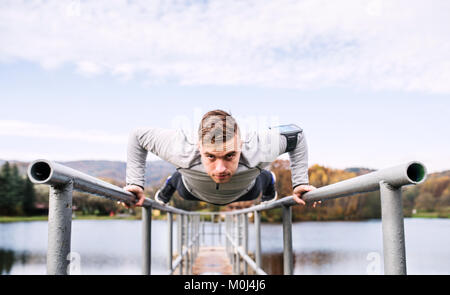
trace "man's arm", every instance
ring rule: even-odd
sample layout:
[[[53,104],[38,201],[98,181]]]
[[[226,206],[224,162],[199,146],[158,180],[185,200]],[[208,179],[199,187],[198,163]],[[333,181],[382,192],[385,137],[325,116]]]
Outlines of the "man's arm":
[[[300,198],[305,193],[317,189],[313,186],[309,185],[308,168],[308,148],[305,136],[303,131],[298,134],[297,144],[296,147],[293,151],[289,152],[291,172],[292,176],[293,192],[293,198],[297,203],[302,205],[306,205],[305,201]],[[280,146],[282,153],[286,150],[287,144],[286,138],[282,135],[283,139]],[[321,201],[317,202],[314,202],[313,207],[316,207],[317,203],[321,203]]]
[[[180,133],[175,130],[156,128],[138,128],[131,132],[128,140],[127,153],[126,184],[125,190],[132,192],[136,195],[139,200],[136,206],[142,206],[144,199],[144,194],[146,162],[148,152],[150,152],[169,162],[176,162],[177,148],[183,142],[180,142]]]
[[[293,151],[289,152],[291,172],[292,174],[292,183],[294,188],[300,185],[307,184],[309,183],[308,170],[308,148],[305,136],[303,131],[298,134],[297,145]],[[281,135],[280,146],[280,154],[285,153],[287,145],[287,141],[285,136]]]

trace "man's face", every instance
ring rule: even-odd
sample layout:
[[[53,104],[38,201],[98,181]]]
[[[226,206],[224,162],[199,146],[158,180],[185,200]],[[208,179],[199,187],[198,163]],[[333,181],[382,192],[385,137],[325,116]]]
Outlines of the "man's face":
[[[220,184],[229,182],[231,178],[237,170],[241,153],[242,142],[237,134],[233,139],[221,144],[203,144],[199,141],[199,150],[201,154],[201,159],[207,173],[214,181],[216,183]]]

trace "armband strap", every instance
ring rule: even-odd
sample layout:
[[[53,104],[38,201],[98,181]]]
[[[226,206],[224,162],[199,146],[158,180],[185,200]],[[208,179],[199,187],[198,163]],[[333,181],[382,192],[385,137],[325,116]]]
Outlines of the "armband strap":
[[[303,132],[301,131],[303,131],[301,128],[294,124],[289,124],[291,125],[283,125],[275,127],[270,127],[270,129],[275,128],[279,129],[280,135],[281,135],[285,136],[287,144],[286,147],[285,153],[288,152],[292,152],[297,147],[298,139],[298,134]]]
[[[289,134],[291,135],[283,134],[286,138],[287,142],[287,147],[285,152],[289,152],[294,151],[297,145],[298,139],[298,133],[296,134]]]

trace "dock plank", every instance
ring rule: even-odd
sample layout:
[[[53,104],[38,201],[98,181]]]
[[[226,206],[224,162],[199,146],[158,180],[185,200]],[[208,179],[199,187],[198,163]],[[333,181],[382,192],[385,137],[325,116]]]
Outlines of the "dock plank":
[[[200,275],[204,274],[213,275],[232,275],[232,267],[226,253],[226,249],[223,247],[200,247],[197,257],[194,262],[192,271],[194,275]]]

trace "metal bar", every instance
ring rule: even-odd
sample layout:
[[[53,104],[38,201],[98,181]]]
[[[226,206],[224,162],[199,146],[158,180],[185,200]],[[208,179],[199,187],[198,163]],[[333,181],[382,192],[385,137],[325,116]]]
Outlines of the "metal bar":
[[[168,274],[172,274],[178,266],[182,267],[182,261],[183,257],[186,257],[189,253],[189,248],[193,246],[194,241],[193,241],[187,246],[186,246],[181,255],[178,256],[175,260],[172,267],[173,269],[172,271],[168,272]],[[199,237],[197,234],[197,238]]]
[[[151,275],[151,231],[152,211],[152,207],[146,207],[142,209],[142,237],[143,235],[142,242],[142,273],[145,275]]]
[[[247,255],[248,253],[248,217],[247,213],[243,213],[245,214],[242,214],[243,221],[243,245],[244,251]],[[244,259],[244,275],[248,275],[248,266],[246,261]]]
[[[384,254],[384,271],[386,275],[407,275],[406,264],[405,241],[401,188],[395,188],[383,181],[380,184],[380,193],[382,213],[383,250]]]
[[[394,187],[400,187],[404,185],[422,183],[426,178],[426,169],[424,165],[418,162],[410,162],[408,163],[380,170],[319,188],[313,191],[303,194],[302,199],[307,203],[322,200],[334,199],[334,198],[350,196],[354,194],[379,190],[379,182],[384,181]],[[226,212],[223,214],[238,214],[272,209],[284,206],[290,206],[298,204],[294,201],[293,196],[289,196],[268,204],[262,204],[231,212]]]
[[[257,267],[256,263],[252,260],[250,256],[246,255],[242,249],[243,248],[237,248],[238,253],[239,253],[249,266],[255,271],[257,275],[267,275],[267,273],[262,270],[263,269]]]
[[[218,215],[218,221],[219,237],[219,245],[223,245],[222,240],[222,222],[221,215]]]
[[[283,206],[283,261],[284,275],[293,275],[293,259],[292,236],[292,206]]]
[[[255,246],[255,258],[256,264],[258,268],[262,268],[261,249],[261,221],[260,214],[258,211],[254,211],[255,234],[255,241],[256,245]]]
[[[232,217],[232,231],[233,241],[232,245],[237,244],[236,241],[237,230],[236,229],[237,222],[235,221],[236,219],[236,215],[235,215],[233,216]],[[235,249],[237,247],[233,247],[232,250],[232,258],[233,274],[236,275],[237,273],[237,265],[236,261],[237,255]]]
[[[63,185],[71,181],[73,182],[73,189],[80,191],[97,195],[101,197],[130,204],[135,198],[133,194],[119,187],[71,168],[49,160],[40,159],[32,162],[28,167],[27,173],[30,181],[37,184],[58,185]],[[146,207],[151,206],[153,209],[157,209],[166,212],[170,212],[180,214],[193,214],[195,213],[182,210],[169,206],[162,205],[152,199],[146,198],[143,206]]]
[[[73,182],[71,181],[63,185],[55,185],[50,187],[49,200],[48,236],[47,261],[47,274],[52,275],[64,275],[69,274],[69,263],[68,256],[71,250],[71,235],[72,213],[72,202]]]
[[[240,223],[241,225],[240,219],[240,215],[236,215],[236,240],[237,248],[239,248],[241,244],[241,232]],[[237,249],[235,249],[236,251],[236,261],[237,265],[236,267],[237,275],[240,275],[241,271],[240,270],[240,257],[237,251]]]
[[[202,234],[203,244],[205,244],[205,220],[204,216],[201,216],[202,224]]]
[[[225,238],[228,234],[229,236],[229,220],[230,216],[228,215],[226,215],[225,218]],[[226,238],[225,240],[226,252],[228,256],[229,260],[230,258],[230,247],[228,239]]]
[[[169,212],[167,213],[168,223],[168,267],[170,271],[172,271],[173,255],[173,217],[171,212]]]
[[[196,235],[198,238],[196,240],[196,247],[195,258],[196,258],[199,251],[200,245],[200,216],[198,215],[196,215]]]
[[[189,231],[190,235],[189,239],[189,243],[190,245],[193,240],[193,236],[194,238],[195,234],[193,230],[193,216],[188,216],[189,222],[188,220],[189,227]],[[190,265],[189,274],[192,274],[192,269],[193,259],[193,249],[191,245],[189,248],[189,257]]]
[[[394,187],[398,187],[409,184],[417,184],[423,182],[426,178],[426,167],[419,162],[415,161],[384,169],[326,186],[307,193],[302,196],[302,199],[308,202],[331,199],[354,194],[379,190],[379,181],[384,181]],[[64,184],[71,180],[73,181],[74,189],[98,195],[106,198],[129,203],[135,198],[130,192],[101,180],[60,164],[47,160],[35,160],[28,166],[28,176],[32,183],[53,185],[60,184]],[[283,206],[289,206],[297,204],[291,195],[269,204],[263,204],[232,212],[218,212],[210,213],[204,212],[194,213],[167,206],[162,205],[148,198],[145,199],[144,206],[151,206],[155,209],[178,214],[199,214],[204,215],[209,214],[234,214],[273,209]]]
[[[243,251],[242,247],[237,247],[234,241],[233,240],[232,236],[227,234],[225,237],[230,243],[231,247],[233,247],[237,252],[248,264],[255,272],[258,275],[267,275],[267,273],[259,267],[257,266],[255,261],[253,261],[251,257]]]
[[[188,215],[184,215],[185,233],[185,241],[184,239],[185,246],[189,252],[189,220]],[[185,264],[185,271],[186,275],[188,275],[190,274],[189,269],[190,266],[189,255],[186,255]]]
[[[183,257],[182,252],[183,254],[184,230],[183,226],[184,227],[183,223],[184,219],[183,215],[178,215],[178,258],[180,258],[180,262],[179,273],[181,275],[183,275]]]
[[[302,195],[302,199],[308,203],[320,200],[327,200],[380,189],[382,205],[383,242],[385,257],[385,274],[406,274],[406,265],[404,231],[401,198],[401,186],[422,183],[426,178],[426,167],[417,161],[404,164],[381,170],[320,188]],[[67,274],[67,256],[70,252],[71,210],[65,210],[64,214],[58,211],[63,202],[57,198],[61,195],[64,199],[68,200],[66,196],[70,190],[70,202],[66,205],[71,207],[71,193],[74,189],[117,201],[121,201],[130,204],[135,198],[133,194],[118,187],[60,164],[46,160],[36,160],[29,165],[27,173],[30,180],[34,183],[52,185],[51,193],[57,197],[50,197],[49,222],[49,241],[47,269],[48,273]],[[290,206],[297,204],[291,195],[269,204],[263,204],[244,209],[231,212],[189,212],[168,206],[164,206],[150,199],[145,198],[143,213],[143,272],[150,274],[151,266],[151,210],[156,209],[186,216],[185,231],[181,228],[181,251],[184,243],[188,252],[192,250],[191,262],[188,254],[186,258],[186,271],[192,261],[199,242],[198,225],[188,222],[187,216],[212,215],[212,228],[214,232],[214,216],[220,214],[227,216],[255,212],[256,249],[255,258],[257,267],[261,267],[261,247],[260,218],[259,211],[282,207],[285,215],[292,215]],[[226,234],[233,234],[237,241],[238,248],[232,249],[233,240],[226,240],[237,273],[240,259],[236,251],[240,246],[240,233],[239,220],[228,218],[228,227]],[[292,255],[286,255],[285,260],[291,259],[291,263],[286,263],[287,267],[292,264]],[[193,238],[189,238],[189,230],[191,230]],[[63,215],[70,211],[70,217]],[[293,270],[285,269],[286,274]],[[289,245],[288,234],[285,239]],[[71,186],[68,191],[62,189]],[[285,225],[291,227],[291,223]],[[289,242],[292,243],[292,235]],[[219,224],[219,234],[221,229]]]
[[[211,231],[214,232],[214,216],[212,213],[210,216],[210,221],[211,219],[210,223],[211,227]],[[213,234],[211,238],[212,246],[216,245],[215,244],[215,238]]]

